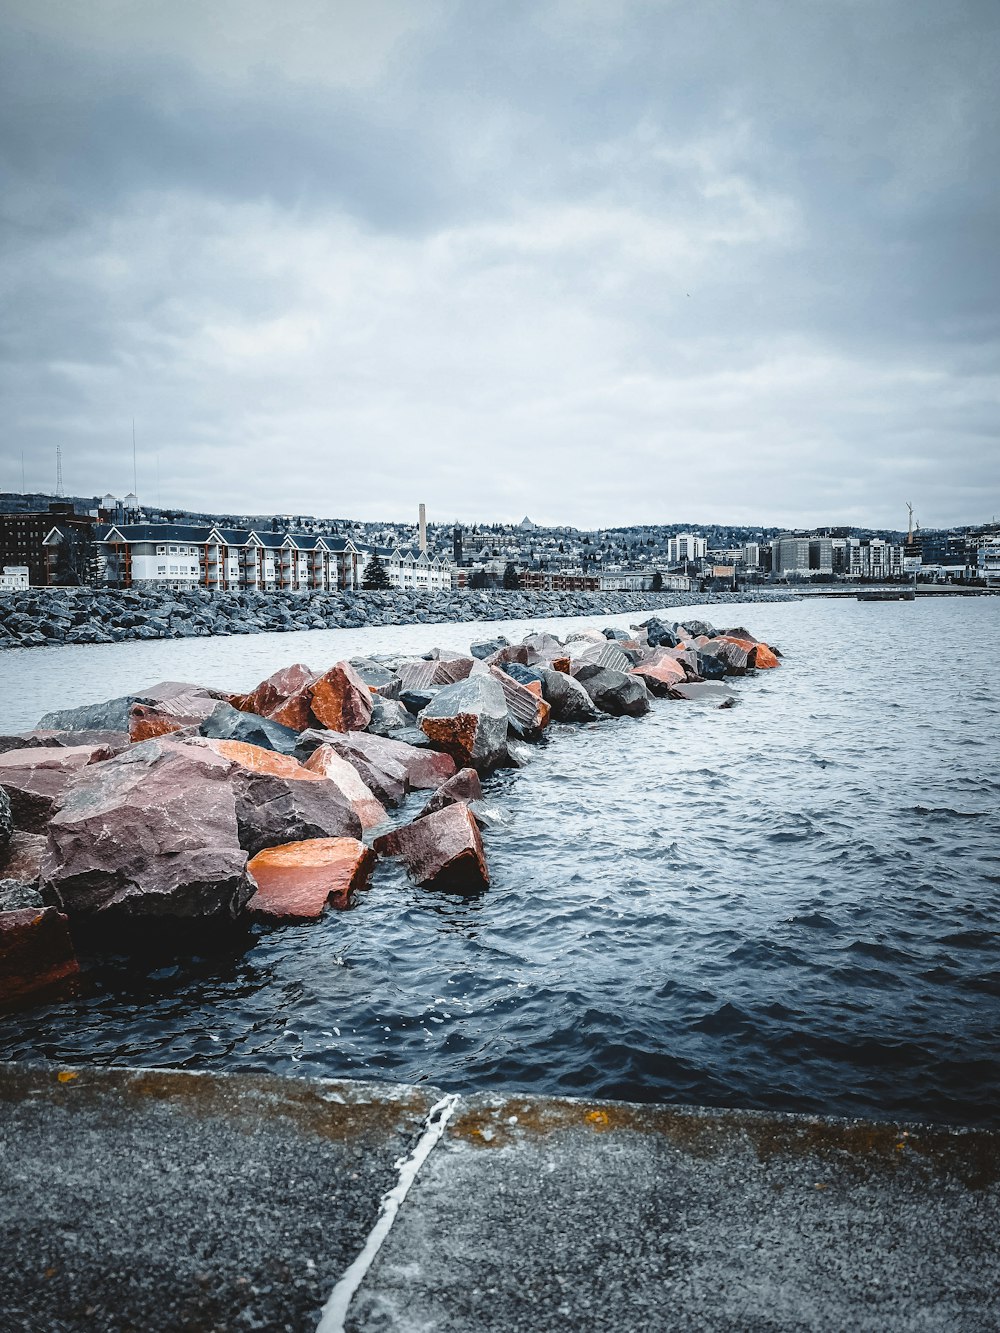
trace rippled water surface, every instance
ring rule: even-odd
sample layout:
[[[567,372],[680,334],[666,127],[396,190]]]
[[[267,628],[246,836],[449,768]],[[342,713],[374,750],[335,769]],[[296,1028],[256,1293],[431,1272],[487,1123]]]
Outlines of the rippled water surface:
[[[527,768],[490,779],[490,802],[505,822],[485,835],[494,886],[472,902],[419,890],[392,864],[383,864],[357,907],[313,925],[256,931],[238,945],[193,957],[89,960],[86,994],[73,1001],[0,1018],[0,1056],[424,1080],[452,1088],[482,1087],[995,1124],[1000,1103],[1000,599],[934,599],[908,605],[826,601],[707,609],[719,621],[745,624],[786,652],[782,669],[735,683],[740,706],[726,711],[663,701],[643,721],[606,719],[586,728],[554,728]],[[46,707],[108,696],[163,677],[182,677],[241,688],[293,659],[319,665],[361,651],[467,646],[483,627],[417,626],[6,653],[3,729],[31,724]]]

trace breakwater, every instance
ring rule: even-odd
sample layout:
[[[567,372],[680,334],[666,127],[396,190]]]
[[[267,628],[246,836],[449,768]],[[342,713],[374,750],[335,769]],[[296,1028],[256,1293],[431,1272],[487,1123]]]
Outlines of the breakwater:
[[[249,592],[215,593],[203,590],[36,589],[0,597],[0,649],[8,648],[186,638],[395,625],[512,620],[646,612],[701,604],[752,603],[796,600],[791,593],[763,590],[750,593],[553,593],[502,590],[421,592],[404,590],[290,594]]]

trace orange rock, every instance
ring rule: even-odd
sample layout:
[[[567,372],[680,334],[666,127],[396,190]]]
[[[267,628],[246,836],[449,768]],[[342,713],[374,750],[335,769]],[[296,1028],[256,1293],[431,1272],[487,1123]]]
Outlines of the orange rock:
[[[719,637],[721,641],[732,643],[743,648],[749,653],[756,646],[756,641],[729,635],[723,635]]]
[[[243,698],[242,704],[233,701],[233,706],[260,716],[270,717],[293,697],[309,689],[318,674],[302,663],[288,666],[274,673]]]
[[[654,693],[665,693],[670,686],[686,681],[687,677],[681,664],[674,659],[666,657],[656,661],[643,663],[632,669],[631,673],[642,678]]]
[[[321,727],[340,732],[364,731],[371,719],[373,705],[370,691],[350,663],[341,661],[315,681],[312,687],[311,711],[313,716]]]
[[[248,864],[248,870],[258,886],[247,907],[252,913],[265,918],[306,920],[320,917],[327,903],[340,910],[349,908],[354,891],[367,887],[376,858],[374,852],[358,840],[346,837],[310,839],[269,848],[258,853]]]
[[[366,830],[383,823],[386,818],[385,808],[364,781],[355,767],[328,745],[322,745],[309,757],[304,766],[309,772],[317,774],[333,783],[348,801],[361,821],[362,828]]]
[[[758,643],[756,647],[755,662],[755,666],[760,669],[768,669],[777,667],[779,664],[778,659],[769,646],[763,643]]]
[[[552,658],[551,663],[552,669],[566,674],[570,674],[571,661],[569,655],[560,655]]]
[[[294,758],[245,742],[208,739],[204,743],[216,753],[249,770],[270,774],[288,779],[314,781],[322,780],[322,775],[309,770]]]

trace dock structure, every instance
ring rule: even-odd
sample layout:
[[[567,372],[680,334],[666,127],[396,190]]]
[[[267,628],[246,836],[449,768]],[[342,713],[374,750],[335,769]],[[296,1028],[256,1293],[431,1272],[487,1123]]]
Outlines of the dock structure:
[[[527,1096],[453,1095],[428,1087],[154,1070],[0,1065],[0,1233],[5,1257],[0,1284],[5,1329],[317,1329],[468,1330],[826,1330],[997,1329],[1000,1325],[995,1239],[1000,1232],[1000,1134],[993,1131]]]

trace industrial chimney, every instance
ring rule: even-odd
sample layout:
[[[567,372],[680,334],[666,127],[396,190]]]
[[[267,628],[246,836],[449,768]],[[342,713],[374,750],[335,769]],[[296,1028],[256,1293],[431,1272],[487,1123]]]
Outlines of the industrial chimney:
[[[419,547],[420,551],[426,553],[427,548],[426,509],[425,503],[420,503],[419,508]]]

